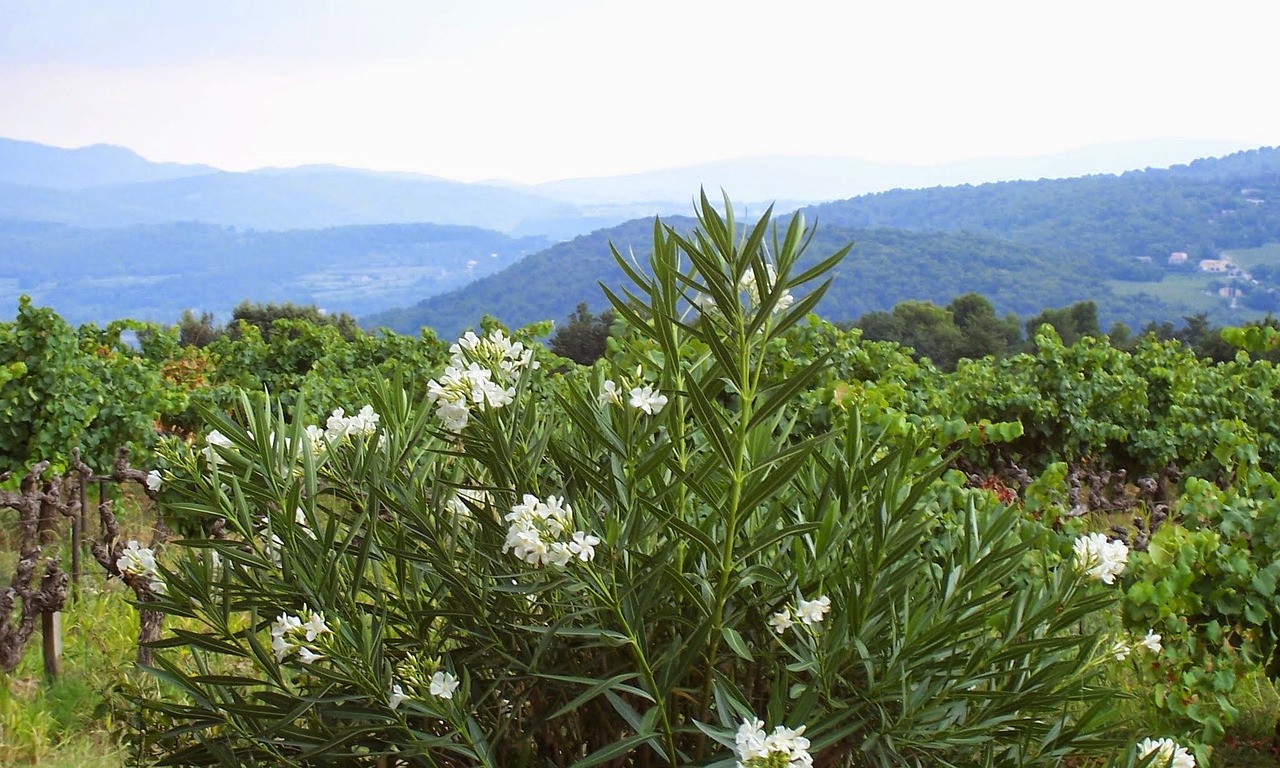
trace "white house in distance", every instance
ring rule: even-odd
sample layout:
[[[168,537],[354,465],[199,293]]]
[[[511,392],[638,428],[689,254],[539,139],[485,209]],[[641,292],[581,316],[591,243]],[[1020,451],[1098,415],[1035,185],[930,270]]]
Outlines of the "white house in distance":
[[[1188,254],[1184,252],[1172,252],[1168,258],[1168,265],[1181,265],[1186,263],[1188,259]]]
[[[1229,260],[1225,259],[1201,259],[1198,264],[1200,271],[1214,273],[1226,273],[1230,268],[1231,264]]]

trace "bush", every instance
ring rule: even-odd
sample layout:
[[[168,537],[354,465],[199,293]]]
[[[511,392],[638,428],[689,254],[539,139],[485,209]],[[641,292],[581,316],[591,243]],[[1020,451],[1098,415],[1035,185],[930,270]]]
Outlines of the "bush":
[[[637,765],[777,764],[870,765],[1048,765],[1113,749],[1103,730],[1113,692],[1095,684],[1106,655],[1091,617],[1111,606],[1115,595],[1063,561],[1062,546],[987,495],[944,480],[937,434],[913,426],[866,426],[858,412],[833,408],[824,428],[801,433],[799,406],[827,365],[825,358],[772,378],[779,341],[821,298],[825,283],[796,299],[845,255],[801,263],[808,232],[797,217],[779,234],[767,215],[744,231],[702,199],[699,230],[687,240],[659,223],[647,270],[616,255],[636,287],[609,299],[630,330],[615,362],[555,376],[501,332],[459,340],[449,366],[421,392],[385,381],[370,393],[371,407],[353,416],[337,412],[322,426],[243,399],[240,424],[223,418],[201,452],[173,446],[164,503],[217,522],[218,536],[187,542],[184,555],[162,573],[169,594],[155,605],[195,623],[157,646],[155,674],[172,685],[173,696],[138,701],[169,730],[138,734],[147,754],[177,764]],[[193,650],[190,665],[168,654],[179,645]]]

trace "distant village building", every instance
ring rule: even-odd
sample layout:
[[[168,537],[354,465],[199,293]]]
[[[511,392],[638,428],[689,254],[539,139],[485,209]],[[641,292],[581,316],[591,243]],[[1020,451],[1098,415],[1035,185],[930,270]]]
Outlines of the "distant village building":
[[[1184,252],[1172,252],[1168,259],[1168,264],[1173,265],[1178,265],[1185,264],[1188,259],[1188,254]]]
[[[1223,259],[1204,259],[1199,262],[1199,269],[1204,272],[1221,273],[1227,272],[1230,266],[1230,261]]]
[[[1218,289],[1218,296],[1223,298],[1234,299],[1244,296],[1242,289],[1229,286],[1225,286]]]
[[[1137,261],[1141,263],[1152,263],[1152,257],[1147,255],[1145,255],[1136,257]]]

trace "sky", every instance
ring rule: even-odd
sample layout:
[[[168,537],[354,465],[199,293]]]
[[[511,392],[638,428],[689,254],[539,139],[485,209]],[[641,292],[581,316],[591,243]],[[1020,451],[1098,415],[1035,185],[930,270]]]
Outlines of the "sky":
[[[1280,145],[1274,33],[1280,26],[1280,1],[1028,0],[848,0],[844,2],[676,0],[367,0],[363,2],[312,0],[0,0],[0,136],[69,147],[106,143],[127,146],[151,160],[206,163],[229,170],[319,163],[428,174],[465,181],[501,179],[529,183],[565,178],[612,175],[757,155],[835,156],[920,166],[993,157],[1046,155],[1101,143],[1168,138],[1233,141],[1243,146]]]

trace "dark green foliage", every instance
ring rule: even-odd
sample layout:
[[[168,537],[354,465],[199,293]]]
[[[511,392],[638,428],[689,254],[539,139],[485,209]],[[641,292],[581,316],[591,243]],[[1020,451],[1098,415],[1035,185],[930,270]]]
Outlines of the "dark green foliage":
[[[568,358],[580,364],[589,365],[604,356],[607,349],[607,341],[614,318],[613,311],[603,310],[597,316],[591,313],[587,305],[584,301],[578,305],[566,324],[558,328],[549,341],[548,345],[550,350],[557,355]]]
[[[133,323],[116,323],[103,330],[89,324],[76,331],[49,308],[35,307],[25,295],[18,304],[18,314],[13,322],[0,324],[0,471],[24,472],[32,463],[48,459],[56,468],[64,466],[73,449],[79,448],[83,459],[95,468],[109,468],[119,447],[151,445],[154,422],[161,412],[182,402],[164,386],[157,368],[122,341],[122,333],[133,328]]]
[[[1098,320],[1097,305],[1092,301],[1083,301],[1060,309],[1046,309],[1029,320],[1026,325],[1028,336],[1032,337],[1041,325],[1047,324],[1053,327],[1064,344],[1071,345],[1085,337],[1098,337],[1102,336]]]
[[[313,305],[301,306],[288,302],[281,304],[269,303],[265,304],[243,301],[233,309],[232,320],[227,329],[228,335],[235,340],[241,337],[241,323],[256,327],[265,341],[269,341],[273,332],[273,327],[277,320],[302,320],[312,325],[333,326],[345,340],[350,341],[362,333],[354,317],[346,313],[330,314]]]

